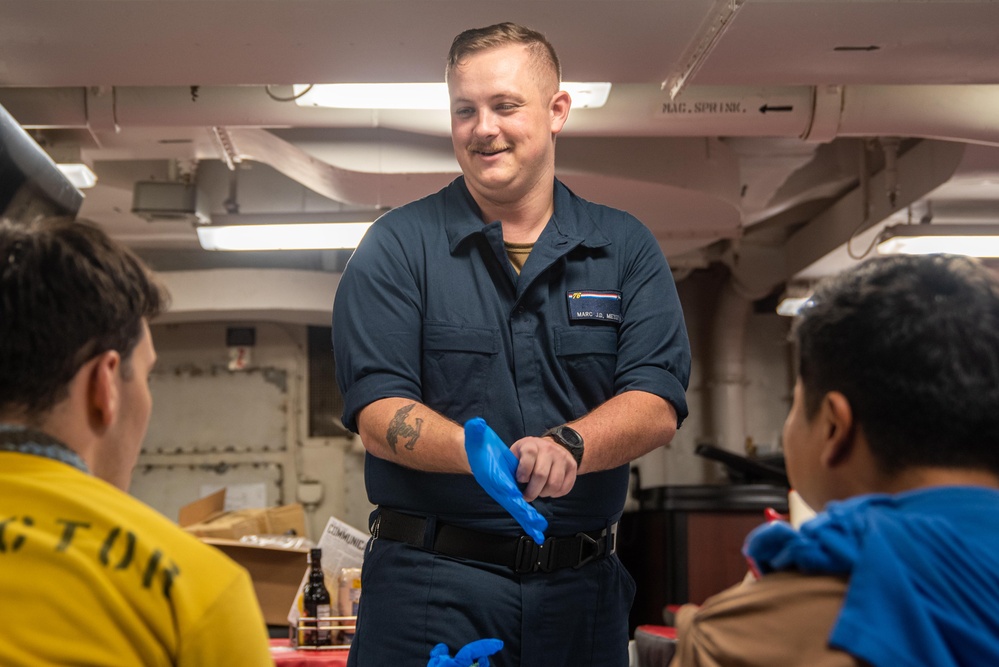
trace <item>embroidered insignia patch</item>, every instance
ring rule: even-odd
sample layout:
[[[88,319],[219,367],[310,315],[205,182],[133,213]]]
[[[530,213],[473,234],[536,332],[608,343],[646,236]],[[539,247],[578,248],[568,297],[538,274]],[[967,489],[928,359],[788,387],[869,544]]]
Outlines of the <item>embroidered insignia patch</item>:
[[[617,291],[603,291],[584,290],[580,291],[567,291],[567,298],[570,321],[587,320],[606,321],[616,323],[620,323],[622,319],[621,312],[621,293]]]

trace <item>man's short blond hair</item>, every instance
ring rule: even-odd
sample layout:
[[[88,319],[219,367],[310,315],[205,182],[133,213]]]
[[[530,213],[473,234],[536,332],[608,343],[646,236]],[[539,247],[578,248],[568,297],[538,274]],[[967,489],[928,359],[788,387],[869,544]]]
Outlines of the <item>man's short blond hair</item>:
[[[522,44],[528,48],[537,71],[539,82],[543,83],[547,77],[552,77],[553,93],[558,90],[561,80],[561,66],[555,49],[542,33],[510,22],[506,22],[481,28],[465,30],[454,38],[448,55],[445,76],[445,81],[463,59],[472,54],[501,46]]]

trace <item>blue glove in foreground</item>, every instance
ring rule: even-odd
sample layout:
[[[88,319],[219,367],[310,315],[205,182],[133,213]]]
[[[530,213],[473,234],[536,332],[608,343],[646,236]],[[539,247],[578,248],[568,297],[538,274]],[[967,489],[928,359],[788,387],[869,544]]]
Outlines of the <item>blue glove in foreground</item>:
[[[495,654],[503,647],[503,642],[498,639],[480,639],[470,643],[458,651],[454,658],[450,657],[447,645],[441,643],[436,645],[431,651],[427,667],[471,667],[474,663],[481,667],[489,667],[488,656]]]
[[[544,531],[548,525],[546,519],[539,514],[535,508],[525,501],[516,483],[515,474],[519,463],[516,457],[499,437],[486,423],[484,419],[477,417],[465,422],[465,448],[473,475],[482,488],[512,515],[531,538],[540,546],[544,541]]]

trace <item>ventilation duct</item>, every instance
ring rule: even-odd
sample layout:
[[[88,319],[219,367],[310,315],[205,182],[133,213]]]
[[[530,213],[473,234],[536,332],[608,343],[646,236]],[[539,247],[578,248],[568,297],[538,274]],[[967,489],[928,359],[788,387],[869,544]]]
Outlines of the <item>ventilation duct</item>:
[[[755,87],[691,86],[674,101],[654,84],[616,84],[606,107],[575,114],[565,133],[613,136],[750,136],[789,137],[825,142],[837,137],[896,136],[939,139],[999,146],[999,128],[992,116],[980,110],[999,108],[999,85],[876,85]],[[117,87],[101,96],[100,116],[92,111],[94,93],[76,88],[1,88],[0,101],[28,127],[77,127],[100,132],[106,128],[175,127],[381,127],[439,136],[448,135],[448,113],[440,111],[305,109],[270,99],[262,86],[201,87],[197,104],[191,104],[189,87]]]

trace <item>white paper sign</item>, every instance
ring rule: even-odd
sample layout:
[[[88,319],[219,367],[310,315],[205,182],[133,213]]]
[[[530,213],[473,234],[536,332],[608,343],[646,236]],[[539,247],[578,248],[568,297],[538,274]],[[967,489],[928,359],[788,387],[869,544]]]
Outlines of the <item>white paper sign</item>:
[[[342,568],[353,567],[361,567],[369,535],[334,517],[330,517],[317,545],[322,551],[322,563],[324,570],[335,578]]]
[[[226,489],[224,511],[233,511],[245,509],[263,508],[267,506],[266,487],[265,483],[247,483],[243,484],[218,485],[206,484],[201,486],[201,498],[224,488]]]

